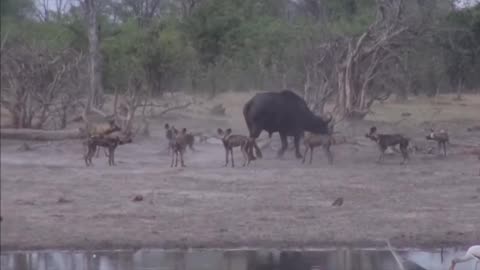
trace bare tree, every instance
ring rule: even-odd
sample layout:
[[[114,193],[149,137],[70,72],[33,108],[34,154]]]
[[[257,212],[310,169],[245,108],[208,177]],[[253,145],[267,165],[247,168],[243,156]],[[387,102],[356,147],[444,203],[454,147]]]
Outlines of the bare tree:
[[[304,62],[306,78],[304,85],[304,95],[311,105],[321,111],[326,100],[336,93],[336,102],[335,111],[337,115],[358,118],[363,118],[368,112],[371,105],[377,100],[386,100],[398,87],[407,87],[401,83],[408,75],[403,57],[409,49],[415,38],[423,35],[424,21],[407,18],[404,10],[407,4],[402,0],[377,0],[377,15],[375,20],[366,31],[356,37],[344,36],[338,36],[322,42],[314,41],[307,48],[306,58]]]
[[[103,10],[111,15],[113,21],[124,21],[129,18],[133,17],[142,25],[146,24],[154,17],[160,15],[160,12],[171,2],[167,0],[105,0],[101,3],[102,5],[101,10]]]
[[[64,14],[66,13],[71,4],[71,0],[55,0],[55,10],[57,19],[61,19],[63,15]]]
[[[181,5],[182,17],[186,17],[190,16],[195,8],[200,4],[201,0],[181,0],[180,3]]]
[[[13,119],[13,128],[43,128],[47,122],[52,124],[51,127],[58,128],[65,128],[67,120],[67,113],[75,104],[81,96],[80,83],[84,65],[84,56],[70,49],[57,52],[53,52],[40,44],[18,44],[2,49],[1,66],[1,74],[2,84],[1,101],[2,107],[9,111]]]
[[[133,75],[129,77],[127,86],[123,95],[123,102],[119,106],[119,111],[116,117],[121,120],[123,130],[130,132],[132,131],[135,114],[138,108],[145,104],[146,99],[147,95],[147,91],[141,78],[136,77]]]
[[[333,68],[339,59],[335,52],[340,48],[338,42],[325,42],[320,44],[311,37],[304,42],[305,46],[303,50],[305,54],[303,58],[304,71],[305,75],[304,86],[304,97],[312,110],[320,114],[324,114],[324,109],[326,102],[337,92],[336,78],[337,74],[335,68]]]
[[[159,10],[162,3],[166,1],[162,0],[123,0],[124,4],[128,7],[133,11],[134,16],[141,20],[149,20],[157,14]]]
[[[89,90],[87,105],[85,109],[87,113],[92,107],[101,106],[103,98],[103,90],[101,84],[101,78],[100,59],[98,31],[99,26],[97,22],[97,13],[99,5],[98,0],[84,0],[82,3],[84,7],[87,23],[88,29],[89,51],[88,57],[89,61]]]
[[[38,19],[42,21],[58,20],[62,18],[63,16],[74,3],[74,0],[35,0],[35,14]]]

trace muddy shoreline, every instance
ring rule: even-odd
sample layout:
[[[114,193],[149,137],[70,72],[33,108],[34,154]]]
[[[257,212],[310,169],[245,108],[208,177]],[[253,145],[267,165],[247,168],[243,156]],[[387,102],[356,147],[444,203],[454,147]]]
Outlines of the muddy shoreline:
[[[381,241],[361,240],[353,242],[333,242],[311,241],[307,243],[272,241],[249,242],[248,244],[223,242],[180,242],[168,241],[162,244],[148,243],[144,243],[148,241],[139,241],[135,244],[119,241],[92,241],[84,240],[84,244],[76,242],[70,243],[67,242],[49,245],[33,245],[29,243],[24,245],[20,244],[2,245],[0,248],[2,252],[29,251],[56,250],[131,250],[150,249],[173,250],[186,250],[190,249],[213,250],[257,250],[266,249],[291,250],[311,250],[333,248],[349,248],[386,249],[386,243]],[[432,239],[427,241],[397,240],[393,240],[394,248],[403,249],[432,249],[458,247],[465,247],[478,244],[478,240],[473,240],[467,237],[460,237],[455,240]]]

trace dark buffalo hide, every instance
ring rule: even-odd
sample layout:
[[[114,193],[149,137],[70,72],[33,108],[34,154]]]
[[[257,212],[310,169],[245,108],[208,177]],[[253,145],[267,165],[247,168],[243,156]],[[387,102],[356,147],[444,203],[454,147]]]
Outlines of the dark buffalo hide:
[[[244,116],[251,138],[257,139],[263,130],[267,131],[270,137],[275,132],[279,132],[282,142],[282,146],[278,153],[278,157],[282,156],[287,147],[287,136],[293,136],[297,159],[302,157],[299,150],[299,141],[305,131],[320,134],[327,134],[329,131],[328,124],[331,119],[325,120],[321,117],[315,115],[308,107],[306,103],[300,96],[289,90],[284,90],[280,92],[267,92],[257,94],[253,97],[244,105],[243,112]]]

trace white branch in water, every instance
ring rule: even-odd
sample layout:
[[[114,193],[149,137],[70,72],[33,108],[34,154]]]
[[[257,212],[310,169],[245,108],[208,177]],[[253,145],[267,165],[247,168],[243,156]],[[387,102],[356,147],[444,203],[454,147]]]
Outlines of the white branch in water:
[[[387,241],[387,245],[390,251],[394,257],[400,270],[406,270],[399,255],[398,255],[392,247],[389,240],[387,238],[386,243]]]

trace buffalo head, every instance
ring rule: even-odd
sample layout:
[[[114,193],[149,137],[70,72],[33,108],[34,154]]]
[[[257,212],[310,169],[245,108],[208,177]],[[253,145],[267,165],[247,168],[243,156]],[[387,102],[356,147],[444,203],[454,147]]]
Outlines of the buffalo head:
[[[331,125],[330,124],[333,118],[331,114],[328,114],[328,116],[314,116],[312,120],[311,119],[309,127],[310,126],[307,130],[313,133],[320,134],[331,134],[333,130],[333,126]]]

